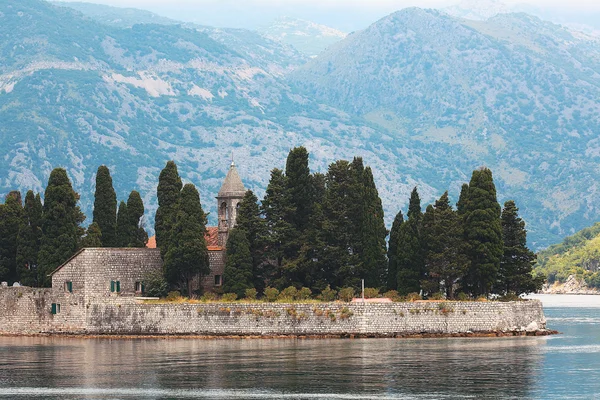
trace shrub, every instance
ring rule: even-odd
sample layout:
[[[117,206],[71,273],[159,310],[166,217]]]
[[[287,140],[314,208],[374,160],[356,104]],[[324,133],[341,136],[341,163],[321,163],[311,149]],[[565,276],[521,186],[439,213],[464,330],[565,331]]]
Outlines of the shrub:
[[[477,298],[476,301],[481,302],[487,302],[488,300],[489,299],[485,296],[481,296]]]
[[[181,293],[178,291],[172,291],[170,292],[169,292],[166,298],[167,301],[176,301],[180,299],[181,297]]]
[[[164,298],[168,293],[168,284],[161,270],[157,270],[148,273],[144,276],[143,280],[145,288],[145,295],[152,297],[159,297]]]
[[[217,294],[212,292],[205,292],[200,299],[204,302],[214,301],[217,300]]]
[[[237,298],[237,294],[233,293],[226,293],[222,295],[221,300],[225,302],[231,302],[236,300]]]
[[[295,287],[291,286],[289,286],[281,291],[278,298],[280,300],[287,301],[294,300],[296,299],[298,295],[298,291]]]
[[[337,291],[331,289],[329,285],[321,292],[321,294],[317,297],[321,300],[327,302],[331,302],[335,300],[337,295]]]
[[[347,287],[349,288],[343,288],[339,291],[338,295],[339,299],[346,302],[350,302],[354,298],[355,292],[353,288]]]
[[[444,294],[440,292],[439,292],[432,294],[430,297],[431,300],[444,300],[445,298]]]
[[[277,300],[279,294],[279,290],[275,289],[277,288],[267,287],[264,291],[264,295],[268,302],[273,302]]]
[[[456,296],[457,300],[462,301],[469,301],[470,299],[470,298],[466,293],[462,292],[461,292]]]
[[[415,292],[411,293],[410,293],[406,296],[406,300],[411,302],[419,300],[422,300],[422,298],[420,294]]]
[[[502,302],[521,301],[522,299],[522,298],[514,293],[509,293],[507,294],[499,297],[498,300]]]
[[[256,300],[257,296],[257,290],[254,288],[250,288],[245,290],[245,299],[250,300]]]
[[[312,295],[312,291],[308,288],[306,287],[302,287],[297,293],[297,299],[300,300],[306,300],[310,299]]]
[[[388,298],[395,302],[400,302],[401,300],[401,298],[396,290],[392,290],[385,292],[383,295],[384,298]]]
[[[375,298],[379,297],[380,293],[380,290],[376,288],[365,288],[364,290],[364,294],[365,298]]]

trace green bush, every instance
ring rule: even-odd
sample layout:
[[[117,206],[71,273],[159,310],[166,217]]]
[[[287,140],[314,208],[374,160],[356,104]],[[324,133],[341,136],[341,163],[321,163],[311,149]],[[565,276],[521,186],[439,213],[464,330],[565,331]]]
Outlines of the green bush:
[[[250,288],[245,290],[245,299],[250,300],[256,300],[257,296],[257,290],[254,288]]]
[[[461,292],[456,296],[457,300],[462,301],[469,301],[470,299],[470,298],[466,293],[462,292]]]
[[[297,293],[297,299],[300,300],[306,300],[310,299],[312,295],[312,291],[308,288],[306,287],[302,287]]]
[[[350,302],[354,298],[355,292],[353,288],[347,287],[349,288],[343,288],[339,290],[338,296],[341,301]]]
[[[276,301],[279,295],[279,290],[275,289],[277,288],[267,287],[264,291],[264,295],[268,302],[272,302]]]
[[[321,294],[317,297],[321,300],[325,302],[331,302],[335,300],[337,295],[337,291],[331,289],[329,285],[321,292]]]
[[[210,292],[205,292],[201,298],[201,301],[205,302],[218,300],[217,299],[218,297],[216,293]]]
[[[498,300],[503,302],[520,301],[522,300],[519,296],[514,293],[507,293],[506,295],[502,296],[499,297]]]
[[[419,300],[422,300],[422,298],[420,294],[415,292],[411,293],[410,293],[406,296],[406,300],[411,302]]]
[[[365,288],[364,290],[364,294],[365,298],[378,298],[380,294],[380,290],[376,288]]]
[[[180,299],[181,297],[181,293],[178,291],[172,291],[170,292],[169,292],[166,298],[167,301],[176,301]]]
[[[279,300],[286,301],[291,301],[297,299],[298,294],[298,290],[294,287],[293,286],[289,286],[281,291],[278,297]]]
[[[144,277],[143,280],[145,288],[145,295],[152,297],[157,297],[164,298],[168,293],[168,284],[161,270],[158,270],[147,273]]]
[[[402,300],[397,291],[395,290],[392,290],[385,292],[383,295],[384,298],[388,298],[395,302],[399,302]]]
[[[444,294],[440,292],[439,292],[432,294],[430,297],[431,300],[444,300],[445,298]]]
[[[237,294],[233,293],[226,293],[222,295],[221,300],[225,302],[231,302],[236,300],[237,298]]]

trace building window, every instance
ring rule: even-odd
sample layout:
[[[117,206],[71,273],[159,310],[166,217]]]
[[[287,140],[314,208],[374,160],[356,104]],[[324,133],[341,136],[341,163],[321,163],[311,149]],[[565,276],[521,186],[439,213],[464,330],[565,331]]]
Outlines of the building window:
[[[215,286],[221,286],[222,284],[222,276],[220,275],[215,275],[214,278]]]
[[[145,293],[145,286],[143,282],[135,282],[135,292],[141,294]]]
[[[53,315],[60,313],[60,304],[56,303],[52,303],[51,307],[51,311]]]
[[[65,292],[73,293],[73,285],[71,281],[67,281],[64,286]]]
[[[110,291],[113,293],[118,293],[121,291],[120,288],[120,281],[111,281],[110,286]]]

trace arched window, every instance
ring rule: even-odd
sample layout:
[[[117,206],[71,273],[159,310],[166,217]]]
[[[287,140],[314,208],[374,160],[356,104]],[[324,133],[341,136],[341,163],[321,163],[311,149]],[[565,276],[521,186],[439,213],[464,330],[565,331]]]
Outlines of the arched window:
[[[225,202],[223,202],[220,207],[220,215],[222,219],[226,221],[229,219],[227,203]]]

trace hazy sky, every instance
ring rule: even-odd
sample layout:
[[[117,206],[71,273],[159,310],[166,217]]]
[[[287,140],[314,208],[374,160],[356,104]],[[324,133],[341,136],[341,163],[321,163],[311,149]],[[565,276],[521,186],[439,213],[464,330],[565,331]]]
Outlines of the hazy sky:
[[[267,24],[276,18],[283,15],[312,20],[320,23],[327,24],[346,31],[350,31],[364,28],[378,19],[390,13],[409,6],[415,6],[427,8],[438,8],[462,2],[459,0],[280,0],[62,0],[66,1],[82,1],[124,7],[131,7],[149,10],[168,17],[210,25],[252,28]],[[579,22],[596,25],[600,23],[600,0],[505,0],[501,3],[512,5],[526,3],[534,7],[538,15],[547,16],[547,19]],[[469,0],[475,3],[483,0]]]

